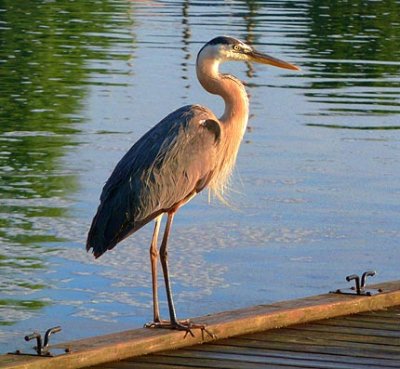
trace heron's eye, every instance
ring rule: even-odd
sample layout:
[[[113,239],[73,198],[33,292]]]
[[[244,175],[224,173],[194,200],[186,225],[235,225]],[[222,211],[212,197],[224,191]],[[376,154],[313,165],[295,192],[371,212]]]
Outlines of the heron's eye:
[[[234,47],[233,47],[235,51],[240,52],[242,51],[242,48],[238,45],[234,45]]]

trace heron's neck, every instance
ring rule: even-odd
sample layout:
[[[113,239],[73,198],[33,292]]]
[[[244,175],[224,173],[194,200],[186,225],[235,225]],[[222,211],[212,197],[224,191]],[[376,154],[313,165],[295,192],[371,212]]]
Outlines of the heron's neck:
[[[246,91],[243,85],[239,80],[232,76],[219,73],[219,61],[211,58],[203,58],[198,60],[197,67],[197,76],[202,86],[209,92],[220,96],[224,99],[225,105],[225,110],[219,121],[225,125],[227,129],[235,129],[240,135],[240,140],[243,135],[247,125],[249,110],[249,104]]]

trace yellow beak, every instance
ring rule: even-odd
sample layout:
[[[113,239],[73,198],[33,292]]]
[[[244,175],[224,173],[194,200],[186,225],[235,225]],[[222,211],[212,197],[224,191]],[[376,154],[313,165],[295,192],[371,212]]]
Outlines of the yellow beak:
[[[250,58],[250,61],[259,63],[264,64],[272,65],[278,67],[286,69],[295,70],[300,70],[300,68],[295,65],[273,57],[266,54],[261,53],[257,51],[253,50],[253,51],[247,54]]]

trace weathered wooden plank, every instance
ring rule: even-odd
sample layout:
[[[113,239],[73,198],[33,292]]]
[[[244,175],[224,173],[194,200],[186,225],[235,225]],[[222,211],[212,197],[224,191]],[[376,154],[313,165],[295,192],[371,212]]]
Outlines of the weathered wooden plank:
[[[265,367],[271,365],[314,368],[329,369],[329,368],[342,369],[365,369],[366,365],[372,367],[367,364],[351,363],[337,361],[321,360],[317,359],[311,356],[307,358],[285,357],[277,357],[266,355],[253,355],[247,354],[204,351],[199,351],[183,349],[176,351],[171,351],[167,353],[154,355],[148,358],[149,361],[157,360],[157,362],[162,362],[165,360],[176,363],[187,362],[203,364],[212,361],[219,362],[219,365],[229,368],[233,364],[241,364],[241,368],[252,368],[254,364],[261,364]],[[388,368],[393,368],[393,366],[385,366]],[[380,365],[381,368],[386,367],[381,364]]]
[[[213,343],[209,345],[230,345],[236,347],[244,347],[257,348],[263,350],[271,350],[307,353],[316,353],[337,355],[366,358],[379,358],[400,361],[400,350],[396,351],[378,348],[374,345],[360,346],[359,344],[351,345],[334,345],[330,342],[326,340],[315,341],[310,343],[308,339],[302,340],[301,336],[296,336],[296,340],[282,340],[282,342],[275,340],[267,340],[263,341],[238,338],[231,338],[224,342]]]
[[[313,323],[310,323],[306,325],[294,326],[287,329],[303,330],[316,331],[321,332],[325,332],[331,335],[336,333],[346,334],[361,337],[379,338],[382,337],[386,339],[391,338],[400,339],[400,331],[394,330],[385,330],[365,328],[355,327],[337,326],[326,324],[321,323],[317,324]]]
[[[307,365],[308,366],[291,365],[271,363],[251,361],[225,360],[221,360],[220,358],[190,358],[190,360],[186,357],[173,357],[156,355],[149,357],[146,356],[139,358],[135,361],[152,363],[182,365],[183,368],[187,368],[189,369],[201,367],[223,369],[241,369],[245,368],[258,369],[282,369],[286,368],[297,369],[311,369],[311,367]]]
[[[101,364],[97,366],[90,368],[95,369],[193,369],[193,366],[189,366],[170,363],[143,362],[137,361],[133,362],[125,361],[120,362],[116,362],[109,364]],[[209,367],[200,366],[196,366],[196,369],[209,369]]]
[[[123,361],[121,362],[116,362],[109,364],[103,364],[94,368],[99,369],[193,369],[193,366],[179,365],[175,365],[171,363],[168,364],[164,363],[141,362],[133,362]],[[195,367],[201,369],[206,369],[207,367],[201,367]]]
[[[392,324],[373,324],[375,330],[381,331],[380,337],[364,335],[370,330],[364,327],[369,318],[365,316],[361,325],[361,331],[357,325],[358,314],[352,317],[352,321],[356,326],[340,337],[339,341],[335,339],[330,330],[331,326],[342,328],[351,328],[346,325],[346,317],[320,321],[305,326],[316,324],[325,328],[321,332],[302,329],[303,325],[251,334],[235,338],[231,338],[176,351],[163,352],[158,354],[124,361],[122,366],[115,364],[114,369],[126,369],[145,364],[155,367],[162,364],[165,369],[173,367],[177,364],[184,368],[197,368],[203,364],[207,367],[220,368],[252,368],[256,365],[261,365],[265,368],[275,367],[282,368],[297,368],[301,367],[329,369],[333,368],[337,369],[344,368],[360,369],[383,368],[394,369],[399,368],[400,356],[400,340],[389,336],[389,341],[392,345],[382,344],[382,336],[385,336],[386,331],[400,331],[399,323],[394,329]],[[343,340],[343,337],[351,337],[353,341]],[[269,340],[275,336],[280,340]],[[370,343],[371,339],[378,342]],[[95,369],[107,369],[103,367]]]
[[[394,322],[394,323],[400,319],[400,310],[398,313],[397,310],[393,312],[393,311],[388,312],[385,308],[384,310],[379,310],[367,312],[360,312],[360,316],[365,316],[369,318],[373,317],[372,318],[385,320],[389,322]]]
[[[394,281],[370,287],[380,288],[385,292],[370,297],[328,294],[291,301],[259,306],[211,315],[196,319],[193,321],[206,324],[208,329],[219,338],[225,338],[294,324],[307,322],[365,311],[380,309],[395,305],[400,305],[400,281]],[[202,336],[197,330],[195,337],[187,336],[182,332],[175,331],[147,329],[137,329],[109,335],[71,342],[67,346],[72,350],[69,354],[52,358],[33,358],[28,361],[26,358],[13,361],[4,356],[0,356],[0,367],[10,369],[45,369],[62,368],[67,369],[80,368],[105,362],[115,361],[134,356],[170,349],[175,349],[213,340],[213,338],[207,335]],[[66,345],[56,345],[61,348]]]
[[[248,346],[216,345],[208,344],[206,345],[197,345],[190,349],[191,351],[212,352],[216,352],[233,355],[249,355],[261,357],[282,359],[284,361],[290,359],[295,359],[304,361],[336,363],[350,365],[372,365],[376,366],[380,365],[384,365],[391,368],[399,369],[399,361],[386,358],[362,357],[356,357],[349,352],[343,355],[339,353],[335,353],[309,352],[286,350],[275,350],[268,348],[253,348]]]
[[[192,364],[183,366],[189,368],[198,367],[199,363],[204,359],[214,359],[220,362],[214,367],[231,367],[231,361],[234,360],[239,367],[253,367],[253,362],[249,364],[248,356],[253,356],[265,358],[265,367],[272,365],[295,367],[303,364],[302,360],[308,364],[310,368],[328,368],[332,367],[337,368],[345,365],[349,365],[353,368],[398,368],[399,356],[395,357],[390,353],[381,351],[376,349],[376,345],[370,345],[375,351],[367,350],[368,355],[358,356],[354,349],[347,346],[345,341],[340,351],[337,347],[331,347],[331,353],[321,352],[321,349],[326,349],[326,345],[329,344],[329,333],[322,333],[325,339],[324,346],[317,346],[318,350],[310,354],[308,351],[295,350],[296,346],[287,342],[281,344],[281,350],[275,350],[271,349],[271,342],[266,342],[255,340],[255,342],[263,345],[255,348],[248,342],[254,342],[254,340],[239,339],[232,339],[221,340],[215,343],[193,347],[189,350],[184,350],[183,352],[198,351],[205,351],[205,357],[197,357],[193,354],[189,354],[188,360]],[[148,360],[147,365],[152,366],[166,365],[165,368],[169,368],[172,363],[168,361],[169,364],[165,364],[165,359],[150,357],[138,360]],[[127,367],[125,361],[122,366],[115,363],[114,369],[130,368],[134,368],[145,363],[133,359]],[[228,358],[213,358],[207,353],[210,351],[229,354]],[[298,341],[307,341],[309,336],[302,331],[296,333]],[[178,356],[178,363],[182,356],[182,351],[175,353],[165,353],[157,356]],[[284,330],[266,331],[265,334],[267,336],[274,332],[278,334]],[[231,345],[238,340],[242,340],[240,345]],[[331,321],[341,321],[343,318],[336,318]],[[164,361],[164,364],[154,362],[154,360],[159,361]],[[251,338],[260,334],[257,334],[251,335]],[[281,361],[276,362],[280,357]],[[273,357],[272,361],[269,357]]]
[[[245,335],[244,338],[252,338],[266,341],[289,342],[294,343],[299,342],[303,342],[305,336],[308,344],[319,344],[323,343],[327,345],[338,346],[346,346],[350,347],[358,346],[362,343],[364,347],[372,348],[375,347],[381,349],[389,350],[392,352],[400,353],[400,348],[398,344],[399,339],[376,337],[357,336],[338,333],[334,334],[329,334],[329,332],[309,331],[310,330],[305,331],[297,330],[289,328],[285,328],[278,331],[272,331],[267,334],[257,334],[254,336]],[[302,331],[302,335],[297,334]]]
[[[400,329],[400,317],[395,318],[390,320],[388,319],[379,318],[374,316],[362,315],[356,314],[358,315],[351,315],[344,317],[332,319],[328,320],[333,323],[332,324],[336,323],[343,324],[358,324],[362,325],[362,324],[366,323],[366,327],[368,325],[373,326],[382,327],[382,329]],[[314,322],[318,323],[319,321]]]
[[[392,324],[365,320],[344,320],[328,319],[330,320],[317,321],[312,324],[328,327],[344,327],[351,329],[353,328],[357,329],[361,329],[375,331],[379,330],[384,332],[388,331],[400,333],[399,325],[400,323],[398,321],[397,324],[390,323]]]
[[[46,361],[46,358],[40,358],[29,356],[11,355],[5,354],[7,355],[1,355],[0,358],[0,368],[29,368],[30,363],[35,360],[35,366],[37,362],[37,367],[40,368],[40,363]]]
[[[391,317],[393,316],[393,312],[400,314],[400,306],[396,306],[398,307],[390,308],[390,310],[387,308],[379,310],[367,312],[362,312],[359,314],[363,315],[365,314],[367,315],[386,316],[390,318]]]

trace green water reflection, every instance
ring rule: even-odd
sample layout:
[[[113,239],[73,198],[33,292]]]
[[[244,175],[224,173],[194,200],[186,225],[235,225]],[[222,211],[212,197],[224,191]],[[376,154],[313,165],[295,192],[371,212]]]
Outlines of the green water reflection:
[[[350,2],[345,0],[319,0],[310,2],[308,14],[310,21],[308,44],[310,55],[324,55],[332,59],[343,60],[354,60],[365,61],[369,60],[384,61],[400,60],[400,51],[394,40],[398,39],[400,35],[399,19],[400,5],[397,0],[371,1],[354,0]],[[344,63],[339,70],[346,73],[364,73],[373,77],[384,74],[396,72],[395,68],[388,69],[386,65],[378,64],[374,65],[364,64]],[[328,71],[337,72],[337,68],[331,70],[327,64]]]
[[[3,295],[34,292],[46,287],[46,283],[33,277],[35,270],[47,269],[45,255],[55,249],[58,242],[63,241],[51,227],[52,220],[68,216],[65,197],[78,189],[76,174],[66,169],[61,160],[67,151],[73,149],[78,141],[75,137],[79,132],[80,112],[86,94],[91,61],[124,58],[128,56],[109,53],[108,47],[113,43],[112,33],[117,29],[116,25],[130,27],[124,18],[119,16],[127,4],[110,1],[59,1],[55,2],[39,1],[5,1],[0,2],[0,230],[0,316],[1,324],[10,324],[14,321],[3,317],[9,315],[2,313],[13,308],[23,311],[42,309],[48,302],[16,298],[2,298]],[[96,67],[96,73],[106,73],[106,69]]]
[[[312,72],[312,78],[310,84],[310,90],[306,95],[315,103],[325,104],[321,115],[385,115],[396,114],[400,112],[398,97],[399,82],[398,77],[400,70],[400,51],[395,40],[400,39],[400,27],[398,15],[400,14],[400,2],[393,0],[367,2],[359,0],[349,2],[344,0],[337,1],[319,0],[310,2],[306,9],[309,25],[306,37],[306,44],[311,60],[307,65]]]
[[[2,317],[2,320],[0,320],[0,326],[7,326],[12,325],[18,322],[19,314],[24,315],[25,312],[37,311],[51,304],[45,301],[29,300],[27,299],[23,300],[9,299],[0,299],[0,313]],[[34,290],[41,289],[45,287],[44,285],[28,285],[27,287]]]

